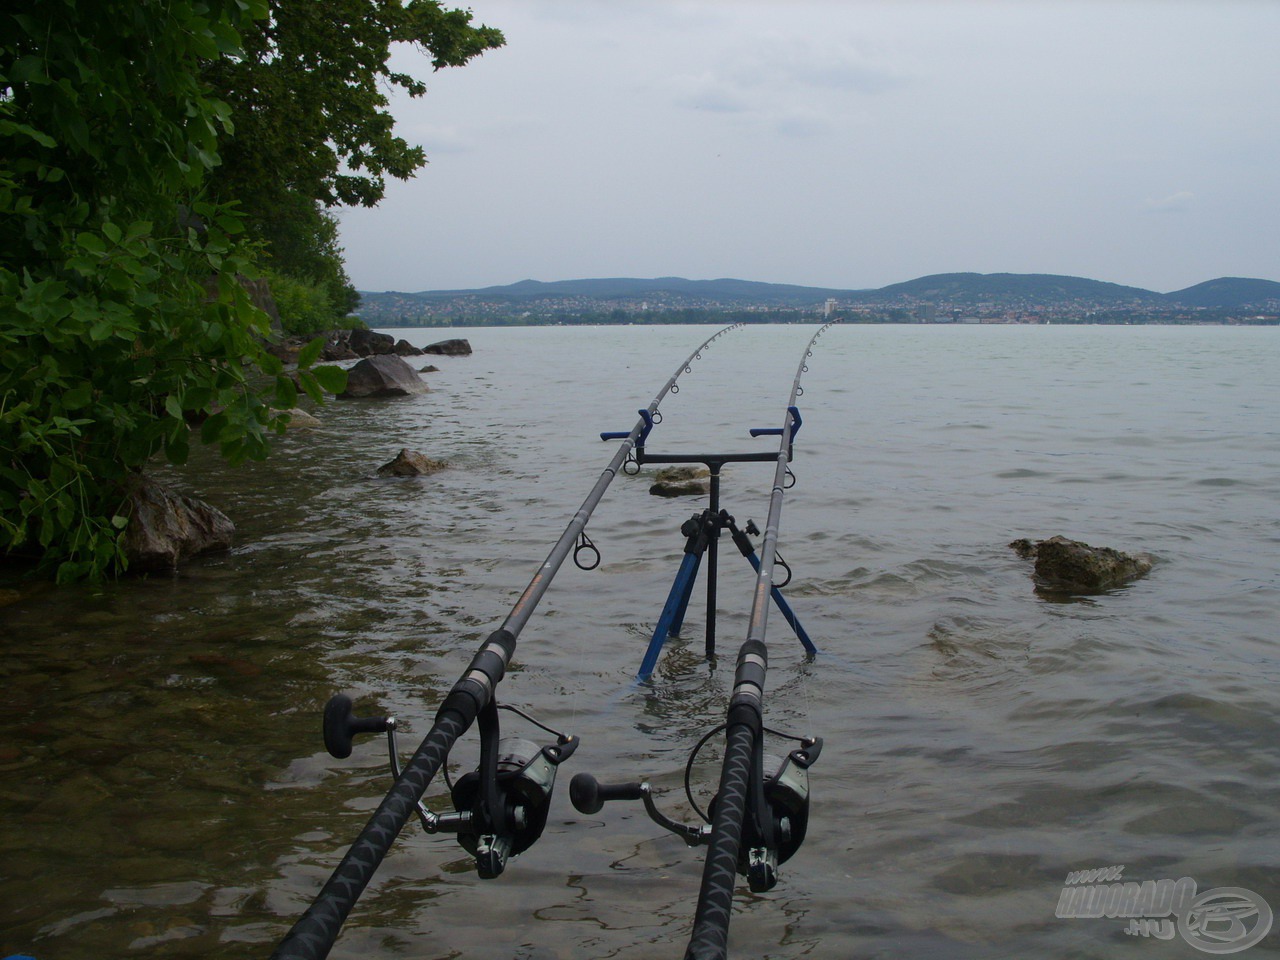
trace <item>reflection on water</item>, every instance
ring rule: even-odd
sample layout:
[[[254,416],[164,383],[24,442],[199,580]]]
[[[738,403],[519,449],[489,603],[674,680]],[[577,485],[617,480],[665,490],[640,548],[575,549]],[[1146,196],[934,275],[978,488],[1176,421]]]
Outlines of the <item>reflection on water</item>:
[[[1280,373],[1274,329],[844,327],[825,334],[805,376],[804,423],[780,543],[797,576],[787,596],[821,652],[811,663],[778,615],[770,619],[769,725],[824,736],[807,841],[769,894],[738,893],[730,941],[735,957],[1096,957],[1181,948],[1124,936],[1120,920],[1058,920],[1053,913],[1068,871],[1124,863],[1126,880],[1193,876],[1201,885],[1250,888],[1280,909],[1274,792],[1280,768],[1275,621],[1280,609],[1280,442],[1270,407]],[[318,714],[332,691],[351,691],[360,713],[395,712],[410,745],[427,730],[439,699],[522,589],[612,453],[595,434],[625,427],[704,332],[683,327],[469,331],[476,355],[442,360],[426,397],[324,408],[321,428],[285,437],[271,461],[234,472],[203,456],[173,479],[228,510],[239,526],[239,547],[164,578],[62,589],[22,587],[23,600],[0,609],[7,736],[0,743],[0,951],[52,956],[265,957],[325,879],[388,785],[380,745],[366,744],[341,763],[322,752]],[[617,479],[590,526],[604,563],[591,574],[567,566],[524,633],[501,698],[584,740],[560,778],[585,769],[606,780],[649,778],[672,816],[693,818],[680,783],[689,749],[723,714],[749,601],[752,571],[722,554],[717,662],[704,661],[699,599],[647,685],[632,680],[682,553],[681,522],[702,504],[649,498],[645,477]],[[543,840],[493,882],[480,882],[452,839],[405,831],[350,919],[333,957],[650,958],[683,954],[703,859],[625,803],[585,818],[572,810],[562,781]],[[708,432],[749,449],[748,427],[775,425],[808,330],[776,327],[744,329],[716,342],[668,400],[650,447],[700,443]],[[1109,594],[1061,604],[1039,596],[1009,540],[1060,534],[1159,557],[1149,577]],[[739,520],[762,519],[772,471],[736,464],[725,473],[724,504]],[[374,470],[404,446],[450,461],[452,469],[423,480],[377,480]],[[694,770],[700,804],[714,788],[714,743]],[[476,761],[473,737],[455,751],[455,775]],[[1252,952],[1276,951],[1275,934]]]

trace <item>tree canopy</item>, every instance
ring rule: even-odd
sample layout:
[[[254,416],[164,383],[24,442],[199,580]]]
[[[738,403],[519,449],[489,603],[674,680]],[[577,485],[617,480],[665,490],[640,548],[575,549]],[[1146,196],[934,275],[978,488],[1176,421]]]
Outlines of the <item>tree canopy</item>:
[[[265,243],[271,269],[322,288],[339,317],[355,307],[357,298],[344,270],[330,208],[340,205],[374,206],[383,198],[388,177],[409,179],[427,162],[423,148],[396,135],[388,98],[397,88],[416,98],[426,93],[426,82],[392,66],[392,56],[400,46],[413,48],[437,70],[462,64],[505,41],[497,29],[473,25],[470,13],[421,0],[269,0],[268,15],[242,28],[243,54],[210,61],[203,76],[230,107],[237,135],[222,147],[222,162],[212,174],[209,188],[218,199],[239,201],[250,234]]]
[[[0,553],[32,552],[61,580],[101,575],[124,566],[123,531],[129,523],[126,482],[158,453],[183,462],[193,428],[233,462],[267,455],[269,434],[280,431],[300,387],[317,400],[344,380],[336,368],[311,368],[322,344],[304,349],[295,380],[266,349],[270,319],[251,303],[242,278],[255,276],[267,230],[252,228],[294,209],[302,212],[295,240],[329,268],[342,269],[333,226],[316,204],[378,201],[385,175],[408,176],[422,164],[421,151],[394,136],[380,81],[421,93],[421,82],[391,72],[386,60],[395,41],[431,44],[436,66],[461,62],[502,40],[496,32],[469,28],[469,15],[416,0],[80,0],[45,0],[0,15]]]

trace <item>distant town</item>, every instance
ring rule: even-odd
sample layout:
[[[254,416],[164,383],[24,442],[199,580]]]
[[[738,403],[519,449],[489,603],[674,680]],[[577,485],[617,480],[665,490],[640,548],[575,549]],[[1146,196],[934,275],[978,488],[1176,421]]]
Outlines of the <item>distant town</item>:
[[[1072,324],[1237,324],[1280,325],[1280,282],[1243,278],[1221,278],[1167,294],[1082,278],[1032,274],[941,274],[873,290],[841,290],[735,280],[638,279],[628,278],[550,282],[529,281],[483,289],[427,291],[416,293],[362,292],[358,315],[370,327],[429,327],[563,324],[783,323],[838,318],[846,322],[873,323]]]

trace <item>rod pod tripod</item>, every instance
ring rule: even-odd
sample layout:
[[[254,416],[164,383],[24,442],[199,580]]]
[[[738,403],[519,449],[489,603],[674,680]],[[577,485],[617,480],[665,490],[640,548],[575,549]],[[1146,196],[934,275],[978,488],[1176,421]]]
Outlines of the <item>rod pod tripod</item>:
[[[681,526],[681,532],[686,538],[685,553],[637,675],[640,680],[648,679],[654,671],[661,650],[667,638],[679,635],[693,593],[695,581],[704,555],[707,561],[708,577],[707,581],[706,656],[710,659],[716,655],[716,614],[718,553],[717,546],[722,533],[727,530],[739,552],[758,573],[760,562],[749,535],[760,533],[751,520],[745,530],[738,527],[734,517],[724,510],[718,510],[718,495],[713,491],[710,506],[699,514],[695,514]],[[817,649],[779,589],[791,580],[789,576],[781,585],[771,585],[771,597],[809,655],[816,655]],[[786,567],[785,561],[778,559],[779,564]]]
[[[737,527],[734,518],[720,507],[721,470],[727,462],[778,462],[778,452],[667,454],[648,452],[645,443],[655,421],[642,409],[640,415],[645,425],[636,442],[629,461],[636,471],[645,463],[672,464],[702,463],[710,473],[708,508],[684,523],[680,531],[686,538],[685,552],[637,675],[641,681],[652,675],[665,640],[680,633],[703,557],[707,563],[707,600],[705,652],[708,659],[715,657],[719,538],[724,530],[729,531],[737,548],[758,574],[762,564],[748,535],[759,532],[750,520],[745,531]],[[790,581],[790,569],[779,557],[779,563],[789,573],[782,585],[770,584],[770,596],[801,642],[808,655],[816,655],[817,649],[779,589]],[[788,409],[788,433],[785,444],[787,462],[792,459],[794,438],[803,423],[798,408],[793,404]],[[748,432],[754,437],[783,434],[784,428],[753,428]],[[616,439],[624,434],[602,433],[601,440]],[[794,484],[794,477],[788,468],[786,487]]]

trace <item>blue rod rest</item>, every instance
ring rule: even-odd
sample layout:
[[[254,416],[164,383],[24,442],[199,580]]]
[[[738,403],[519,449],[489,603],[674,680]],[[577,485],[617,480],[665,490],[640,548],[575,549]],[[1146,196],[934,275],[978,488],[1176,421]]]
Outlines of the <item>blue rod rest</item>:
[[[797,406],[791,406],[787,408],[792,417],[791,432],[789,442],[793,442],[795,437],[798,432],[803,421]],[[751,428],[749,431],[750,436],[754,437],[767,436],[781,436],[783,432],[782,428]]]
[[[648,409],[641,409],[637,412],[645,423],[635,445],[642,448],[652,428],[654,422],[652,415]],[[600,436],[602,441],[625,439],[630,436],[630,432],[602,432]]]

